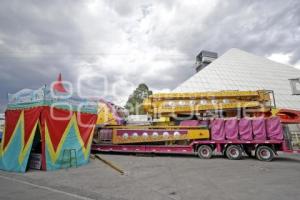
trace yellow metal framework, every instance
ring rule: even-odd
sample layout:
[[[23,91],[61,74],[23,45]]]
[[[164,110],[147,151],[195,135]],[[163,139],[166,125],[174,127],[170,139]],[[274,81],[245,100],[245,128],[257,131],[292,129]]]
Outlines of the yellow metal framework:
[[[271,103],[270,92],[263,90],[259,90],[257,91],[231,91],[209,92],[178,93],[165,93],[155,94],[144,100],[143,104],[145,111],[151,114],[156,114],[167,115],[171,113],[175,113],[178,114],[183,113],[187,113],[210,110],[222,110],[240,108],[256,108],[260,112],[271,112]]]
[[[177,93],[165,93],[155,94],[144,100],[143,105],[146,112],[153,117],[152,125],[118,125],[115,123],[108,123],[103,129],[111,129],[111,142],[114,144],[135,144],[139,143],[176,142],[181,142],[199,139],[209,139],[210,137],[208,126],[205,128],[189,126],[174,126],[175,122],[171,120],[173,114],[197,114],[196,112],[203,113],[210,110],[224,110],[228,111],[228,117],[230,112],[234,109],[245,108],[255,109],[255,112],[266,114],[267,113],[271,113],[272,106],[270,92],[266,90],[260,90],[256,91],[231,91],[209,92]],[[109,120],[98,119],[99,122],[113,120],[114,116],[108,111],[109,115],[107,115]],[[161,115],[156,118],[156,114]],[[99,114],[105,115],[104,112]]]

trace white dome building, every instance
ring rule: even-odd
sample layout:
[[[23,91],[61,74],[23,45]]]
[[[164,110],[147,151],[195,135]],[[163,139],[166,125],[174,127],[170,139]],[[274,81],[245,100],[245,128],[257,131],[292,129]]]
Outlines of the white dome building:
[[[257,90],[262,89],[269,90],[273,90],[275,95],[276,108],[300,110],[300,70],[288,65],[275,62],[263,57],[257,56],[241,50],[233,48],[229,50],[220,57],[218,59],[216,54],[212,54],[213,56],[207,61],[205,56],[202,63],[200,62],[196,69],[197,73],[182,83],[172,91],[174,92],[198,92],[228,90]],[[300,146],[300,124],[288,125],[290,132],[294,133],[293,135],[295,143]],[[197,57],[197,61],[201,60],[201,52]],[[207,52],[210,54],[203,54],[209,57],[212,52]]]

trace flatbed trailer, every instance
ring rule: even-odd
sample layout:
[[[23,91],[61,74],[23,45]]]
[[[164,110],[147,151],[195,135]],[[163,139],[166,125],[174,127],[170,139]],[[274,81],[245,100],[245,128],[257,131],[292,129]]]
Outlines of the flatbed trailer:
[[[293,153],[300,154],[300,149],[293,150],[288,147],[288,141],[284,140],[254,140],[250,141],[234,140],[222,140],[218,141],[214,140],[196,140],[187,145],[150,145],[132,144],[128,145],[126,144],[122,145],[108,144],[92,144],[92,151],[103,152],[113,152],[136,153],[144,153],[167,154],[182,154],[197,155],[203,159],[207,159],[211,158],[215,154],[221,154],[226,156],[232,160],[236,160],[241,159],[243,151],[249,156],[254,156],[260,160],[265,161],[271,161],[278,152]]]
[[[300,123],[300,113],[289,110],[276,110],[275,103],[274,93],[268,90],[246,91],[237,91],[204,92],[180,93],[166,93],[154,94],[145,99],[143,103],[144,110],[147,114],[147,120],[142,120],[140,125],[135,125],[129,120],[124,123],[112,123],[113,117],[106,119],[107,116],[114,116],[109,114],[101,116],[98,119],[105,119],[96,127],[94,136],[95,142],[92,146],[92,151],[105,152],[116,152],[149,153],[186,154],[197,155],[203,159],[209,159],[215,154],[221,154],[232,160],[240,160],[245,152],[248,156],[254,156],[258,159],[264,161],[271,161],[278,152],[295,153],[300,153],[300,150],[293,150],[290,132],[283,129],[283,124],[296,123]]]

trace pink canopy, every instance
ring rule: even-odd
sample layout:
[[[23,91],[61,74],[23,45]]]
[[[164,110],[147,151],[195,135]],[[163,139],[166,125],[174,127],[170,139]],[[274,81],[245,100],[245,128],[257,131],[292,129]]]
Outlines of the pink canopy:
[[[211,123],[211,132],[212,140],[224,140],[225,138],[224,121],[223,119],[214,119]]]
[[[267,135],[268,139],[277,140],[282,140],[283,138],[283,129],[281,124],[280,119],[279,117],[270,117],[272,118],[268,118],[266,121]]]
[[[231,140],[237,140],[238,138],[238,125],[239,123],[237,118],[230,118],[225,121],[225,133],[226,139]]]
[[[266,132],[265,119],[263,118],[258,118],[253,120],[252,121],[253,135],[255,140],[265,140],[266,138]]]
[[[239,136],[241,140],[245,140],[249,141],[253,140],[252,129],[252,125],[251,120],[246,118],[242,118],[241,120],[240,118],[239,125]]]

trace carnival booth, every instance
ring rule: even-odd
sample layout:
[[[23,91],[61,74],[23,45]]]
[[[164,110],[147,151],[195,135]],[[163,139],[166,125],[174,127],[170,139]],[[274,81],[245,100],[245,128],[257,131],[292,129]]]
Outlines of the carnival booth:
[[[3,135],[0,151],[0,169],[8,171],[21,172],[25,172],[29,167],[44,170],[52,170],[82,165],[88,163],[95,124],[97,120],[97,104],[98,103],[77,97],[69,93],[62,83],[61,78],[50,86],[44,86],[36,90],[23,89],[15,94],[9,94],[9,101],[5,115],[5,129]]]

